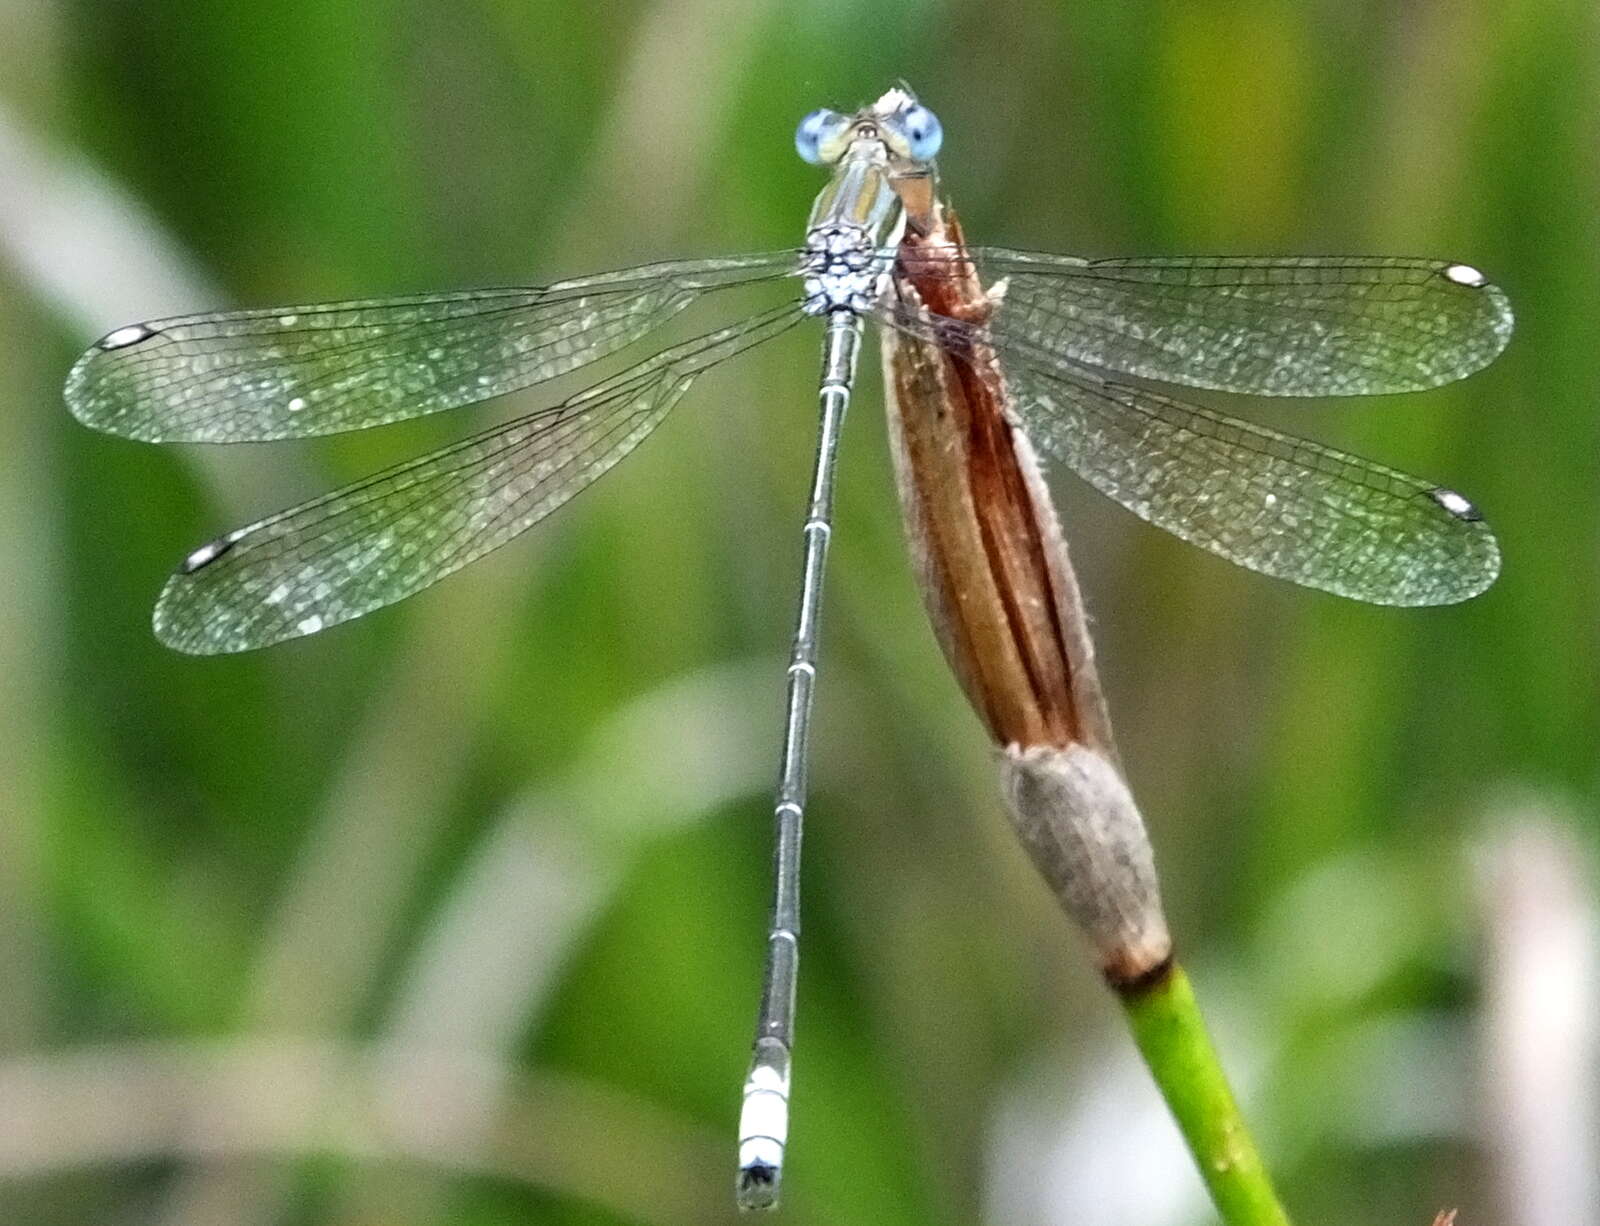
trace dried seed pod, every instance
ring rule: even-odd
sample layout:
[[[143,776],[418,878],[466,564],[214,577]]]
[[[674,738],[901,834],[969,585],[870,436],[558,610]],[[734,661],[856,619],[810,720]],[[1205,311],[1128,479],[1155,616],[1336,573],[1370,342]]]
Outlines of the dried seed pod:
[[[992,351],[975,338],[963,346],[940,344],[903,332],[885,331],[883,350],[889,430],[899,495],[919,584],[940,646],[972,705],[1004,756],[1004,793],[1019,835],[1059,901],[1090,938],[1106,975],[1115,985],[1135,984],[1164,966],[1171,953],[1149,841],[1121,773],[1080,596],[1064,538],[1031,444],[1009,406],[1005,376]],[[921,231],[905,237],[893,287],[900,309],[956,319],[980,329],[995,305],[965,253],[959,226],[950,210],[934,209]]]
[[[1150,843],[1134,799],[1116,767],[1094,750],[1078,743],[1064,749],[1008,747],[1002,765],[1002,785],[1016,832],[1065,911],[1072,916],[1094,946],[1103,974],[1115,987],[1132,987],[1165,967],[1171,953],[1171,940],[1164,918]]]

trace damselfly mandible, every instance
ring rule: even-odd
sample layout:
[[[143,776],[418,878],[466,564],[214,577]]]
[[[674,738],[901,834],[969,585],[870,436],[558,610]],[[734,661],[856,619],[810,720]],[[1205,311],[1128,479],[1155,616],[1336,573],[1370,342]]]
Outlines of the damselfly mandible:
[[[157,636],[181,652],[237,652],[320,631],[406,597],[516,537],[605,473],[645,438],[702,372],[815,316],[824,323],[820,441],[804,529],[804,564],[776,807],[776,884],[765,984],[741,1130],[739,1199],[750,1206],[774,1201],[785,1144],[798,928],[798,856],[823,569],[830,535],[834,461],[865,318],[967,354],[980,344],[1000,359],[1015,418],[1045,453],[1145,520],[1250,569],[1362,601],[1396,605],[1445,605],[1479,594],[1498,574],[1498,545],[1471,502],[1449,488],[1153,390],[1149,382],[1275,397],[1348,396],[1429,389],[1478,371],[1505,348],[1513,323],[1505,296],[1471,265],[1443,260],[1377,257],[1083,259],[990,247],[962,250],[901,246],[934,200],[940,123],[906,91],[897,88],[853,116],[820,109],[802,120],[795,141],[803,159],[832,169],[799,249],[649,265],[546,285],[194,315],[118,327],[75,363],[64,390],[73,414],[91,427],[146,441],[223,443],[287,439],[369,428],[499,396],[566,374],[639,340],[693,304],[757,282],[797,283],[796,297],[663,350],[554,404],[216,538],[187,555],[160,595],[153,618]],[[896,295],[896,274],[939,275],[939,263],[970,260],[994,291],[994,309],[981,321],[927,315]]]

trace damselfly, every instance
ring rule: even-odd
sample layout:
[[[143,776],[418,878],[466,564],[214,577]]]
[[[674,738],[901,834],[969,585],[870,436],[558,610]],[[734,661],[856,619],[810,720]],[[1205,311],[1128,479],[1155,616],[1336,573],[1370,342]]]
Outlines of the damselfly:
[[[764,988],[740,1134],[740,1203],[773,1203],[785,1145],[797,951],[799,851],[823,569],[830,536],[834,462],[865,319],[936,342],[953,354],[993,353],[1001,364],[1013,416],[1044,451],[1139,517],[1258,572],[1374,604],[1439,605],[1471,598],[1495,580],[1500,560],[1494,537],[1466,497],[1430,482],[1155,391],[1147,381],[1282,398],[1390,393],[1437,387],[1481,369],[1506,346],[1513,322],[1505,296],[1472,266],[1443,260],[1369,257],[1083,259],[995,248],[943,249],[908,243],[935,197],[940,122],[904,89],[895,89],[853,116],[820,109],[801,121],[795,143],[805,161],[834,168],[797,250],[655,264],[546,285],[194,315],[117,328],[72,367],[64,395],[81,422],[118,435],[164,443],[280,440],[364,429],[496,397],[569,373],[635,342],[694,304],[758,282],[798,283],[798,296],[667,348],[554,404],[221,536],[188,554],[157,599],[153,626],[163,643],[196,654],[239,652],[322,630],[408,596],[516,537],[605,473],[647,436],[701,373],[814,317],[824,323],[820,438],[803,532],[804,562],[776,804],[776,879]],[[942,317],[908,303],[902,278],[938,276],[941,262],[975,268],[992,290],[983,318]]]

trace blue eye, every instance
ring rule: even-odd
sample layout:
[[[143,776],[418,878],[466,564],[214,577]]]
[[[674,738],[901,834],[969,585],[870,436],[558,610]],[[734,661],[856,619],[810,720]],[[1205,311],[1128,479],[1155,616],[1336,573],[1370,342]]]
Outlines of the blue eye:
[[[942,145],[942,125],[934,113],[920,104],[913,104],[902,111],[898,117],[899,124],[908,141],[910,156],[916,161],[929,161],[935,157]]]
[[[843,117],[829,109],[818,109],[806,115],[800,122],[796,130],[795,143],[799,156],[809,164],[820,165],[825,160],[820,149],[821,142],[835,131]]]

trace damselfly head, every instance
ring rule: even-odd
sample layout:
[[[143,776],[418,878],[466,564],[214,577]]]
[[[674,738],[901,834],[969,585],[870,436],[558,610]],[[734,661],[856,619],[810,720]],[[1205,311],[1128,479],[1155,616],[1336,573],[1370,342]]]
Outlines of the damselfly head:
[[[803,160],[815,165],[831,165],[840,162],[857,141],[878,143],[901,174],[931,162],[942,144],[942,126],[932,111],[920,104],[907,88],[897,87],[883,94],[875,103],[851,116],[827,109],[815,110],[802,119],[796,133],[796,149]]]

